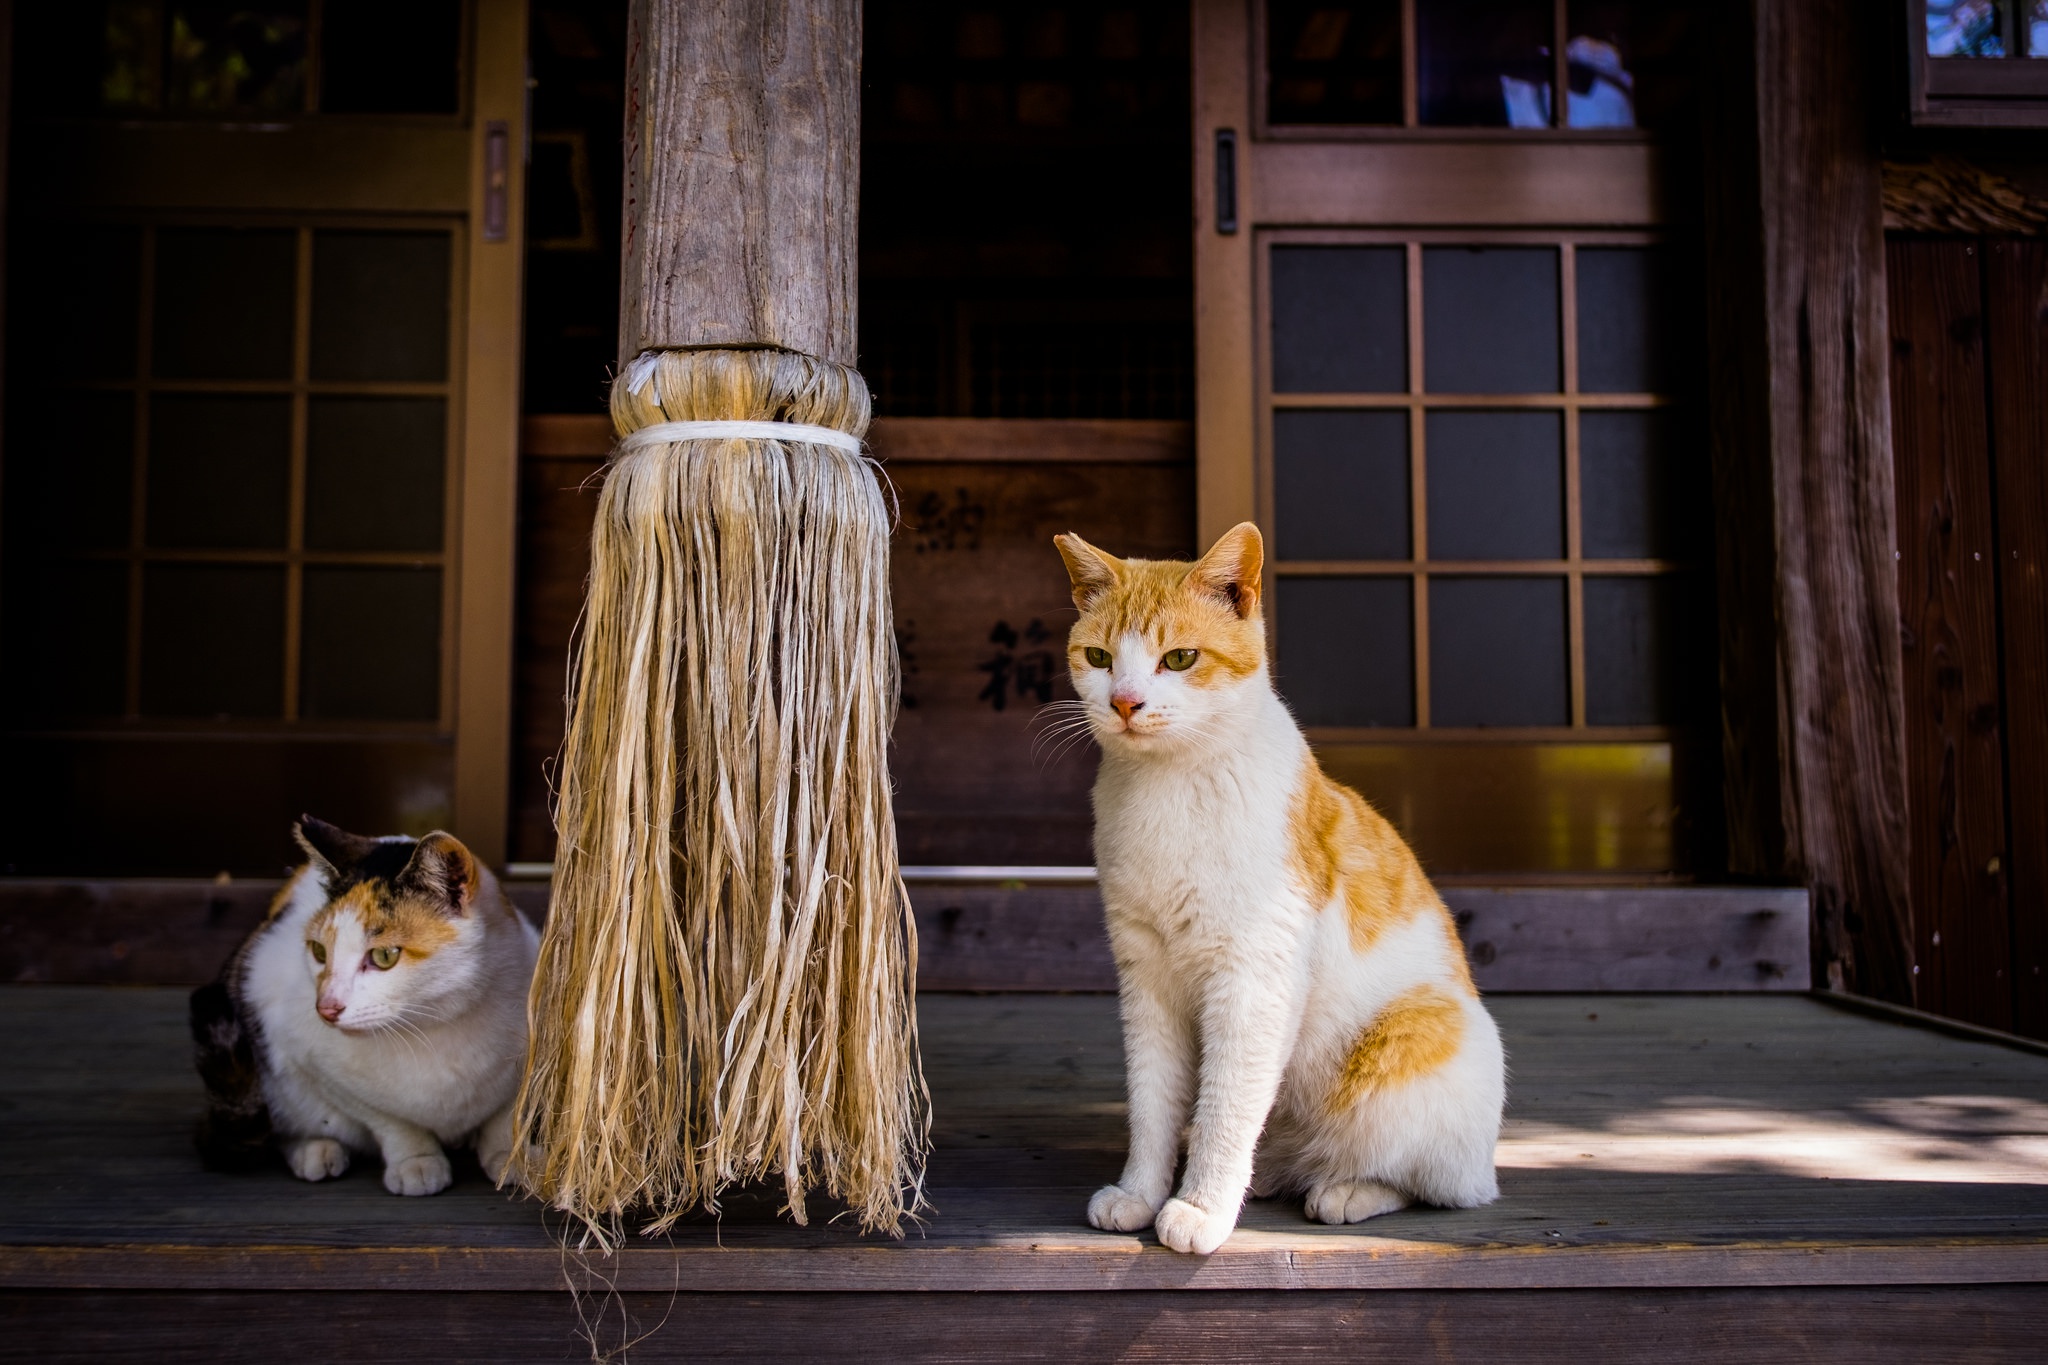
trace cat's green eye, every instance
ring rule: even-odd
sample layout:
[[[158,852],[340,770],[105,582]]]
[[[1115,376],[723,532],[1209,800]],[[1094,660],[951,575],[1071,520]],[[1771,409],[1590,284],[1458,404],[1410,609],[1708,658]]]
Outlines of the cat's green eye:
[[[371,950],[368,956],[372,965],[380,970],[388,970],[397,964],[401,955],[401,948],[394,946],[381,946]]]
[[[1184,671],[1191,667],[1198,657],[1198,651],[1191,648],[1181,648],[1167,652],[1163,657],[1162,662],[1165,668],[1175,671]]]
[[[307,946],[316,963],[324,965],[327,959],[326,949],[323,944],[313,941],[308,941]]]
[[[1112,657],[1109,651],[1099,647],[1087,647],[1084,652],[1087,662],[1093,667],[1106,669],[1112,667]]]

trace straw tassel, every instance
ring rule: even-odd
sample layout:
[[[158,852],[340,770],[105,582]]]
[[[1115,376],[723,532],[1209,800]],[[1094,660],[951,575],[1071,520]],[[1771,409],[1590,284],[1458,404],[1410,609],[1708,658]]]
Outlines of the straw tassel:
[[[779,1177],[792,1218],[803,1224],[812,1190],[844,1201],[863,1229],[895,1232],[920,1207],[929,1118],[914,1029],[915,934],[897,863],[885,752],[898,686],[887,590],[889,514],[874,471],[854,449],[753,437],[624,444],[611,460],[597,515],[561,771],[555,892],[531,999],[532,1046],[518,1113],[529,1142],[515,1176],[606,1242],[629,1214],[656,1233],[734,1184]],[[870,419],[867,389],[852,369],[785,350],[649,351],[613,384],[611,414],[621,438],[661,422],[716,420],[795,422],[862,436]]]

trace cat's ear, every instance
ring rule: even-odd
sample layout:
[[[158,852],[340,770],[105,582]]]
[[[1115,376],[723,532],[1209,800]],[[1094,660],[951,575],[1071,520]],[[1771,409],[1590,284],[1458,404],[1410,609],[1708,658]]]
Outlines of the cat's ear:
[[[1258,609],[1263,559],[1263,541],[1258,529],[1252,522],[1243,522],[1226,532],[1197,563],[1189,576],[1189,583],[1199,591],[1218,597],[1227,603],[1241,619],[1249,619]]]
[[[408,864],[395,881],[399,891],[414,893],[431,902],[448,914],[464,914],[474,898],[478,876],[476,860],[461,842],[447,832],[435,831],[419,841]]]
[[[1085,612],[1099,596],[1115,587],[1121,577],[1123,562],[1098,549],[1070,531],[1055,537],[1054,542],[1065,563],[1070,576],[1074,601]]]
[[[303,814],[293,828],[294,839],[318,868],[329,877],[354,867],[378,847],[379,840],[350,833],[308,814]]]

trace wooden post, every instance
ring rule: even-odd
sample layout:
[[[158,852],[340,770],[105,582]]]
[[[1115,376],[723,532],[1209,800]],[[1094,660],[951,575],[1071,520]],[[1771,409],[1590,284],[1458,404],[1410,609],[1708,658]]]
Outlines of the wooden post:
[[[1720,564],[1723,724],[1731,872],[1802,880],[1813,893],[1818,981],[1904,1003],[1912,999],[1903,701],[1896,569],[1877,103],[1883,92],[1877,36],[1891,36],[1850,0],[1755,0],[1721,20],[1708,225],[1709,254],[1722,274],[1712,291],[1710,382]]]
[[[777,346],[848,366],[855,364],[861,6],[852,0],[632,0],[628,32],[620,362],[654,348]]]

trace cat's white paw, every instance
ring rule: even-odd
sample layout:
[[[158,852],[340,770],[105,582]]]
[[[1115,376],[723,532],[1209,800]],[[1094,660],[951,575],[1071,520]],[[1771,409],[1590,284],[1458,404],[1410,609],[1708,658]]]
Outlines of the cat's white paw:
[[[1098,1191],[1088,1205],[1088,1219],[1092,1226],[1105,1231],[1129,1232],[1142,1230],[1154,1224],[1155,1206],[1129,1193],[1119,1185],[1111,1184]]]
[[[1154,1221],[1155,1230],[1161,1242],[1174,1251],[1206,1256],[1220,1246],[1234,1228],[1236,1219],[1234,1214],[1211,1213],[1176,1197],[1161,1207]]]
[[[313,1138],[300,1141],[292,1145],[286,1153],[288,1166],[299,1179],[312,1182],[339,1176],[345,1173],[350,1163],[349,1153],[344,1145],[330,1138]]]
[[[1310,1219],[1333,1225],[1356,1223],[1406,1207],[1412,1201],[1406,1195],[1380,1182],[1357,1180],[1353,1181],[1334,1181],[1316,1185],[1309,1191],[1305,1203],[1305,1213]]]
[[[391,1193],[408,1196],[422,1196],[435,1194],[448,1187],[452,1180],[451,1164],[442,1152],[407,1157],[386,1165],[384,1173],[384,1185]]]

